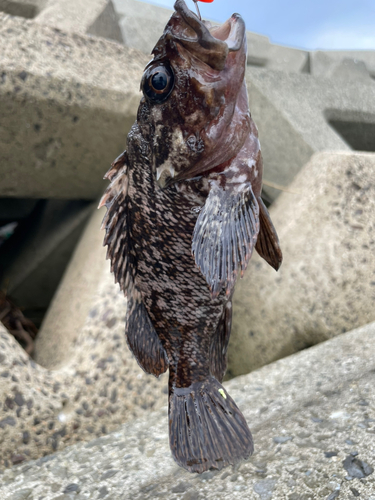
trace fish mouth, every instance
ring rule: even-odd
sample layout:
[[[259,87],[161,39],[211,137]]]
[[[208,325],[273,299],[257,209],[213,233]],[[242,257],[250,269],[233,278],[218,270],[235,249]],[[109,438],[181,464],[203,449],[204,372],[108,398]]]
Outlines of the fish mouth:
[[[174,33],[174,38],[201,60],[216,70],[222,71],[225,66],[228,54],[232,52],[237,52],[245,46],[245,22],[239,14],[234,14],[221,26],[217,26],[210,29],[209,24],[199,19],[195,13],[189,10],[184,0],[175,0],[174,8],[181,17],[187,26],[187,29],[181,29],[182,33]]]

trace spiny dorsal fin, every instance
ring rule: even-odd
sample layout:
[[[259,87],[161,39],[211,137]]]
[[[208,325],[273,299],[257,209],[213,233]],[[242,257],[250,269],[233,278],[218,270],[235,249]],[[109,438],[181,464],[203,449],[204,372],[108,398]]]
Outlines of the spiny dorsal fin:
[[[103,245],[107,245],[107,259],[111,259],[111,270],[115,276],[115,282],[120,284],[121,289],[124,293],[133,281],[134,276],[134,272],[133,258],[131,253],[128,220],[128,194],[127,155],[126,151],[113,162],[111,169],[107,173],[105,177],[111,181],[102,198],[98,208],[106,205],[107,211],[103,220],[102,227],[106,232]]]

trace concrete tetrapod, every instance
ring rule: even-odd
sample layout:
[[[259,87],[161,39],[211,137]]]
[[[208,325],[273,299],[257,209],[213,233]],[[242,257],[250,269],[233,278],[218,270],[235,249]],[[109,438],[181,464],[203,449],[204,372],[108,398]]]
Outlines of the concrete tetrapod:
[[[301,74],[254,68],[248,68],[247,76],[250,110],[258,128],[265,170],[263,179],[287,187],[315,152],[348,150],[375,152],[375,82],[370,78],[355,77],[355,73],[349,78],[343,78],[336,74],[329,78],[316,77],[308,74]],[[274,200],[281,192],[265,184],[263,190],[269,200]],[[347,70],[343,67],[343,74]]]
[[[67,33],[24,19],[0,13],[0,159],[2,178],[0,185],[0,197],[79,199],[95,200],[103,190],[103,174],[112,160],[123,151],[126,134],[135,119],[140,97],[139,82],[148,58],[139,52],[103,38]]]
[[[111,0],[64,0],[63,2],[56,0],[49,0],[42,12],[35,18],[35,22],[50,26],[69,33],[89,34],[103,37],[123,43],[123,40],[116,13],[113,4]]]
[[[290,187],[291,193],[282,193],[271,209],[271,215],[278,232],[285,260],[277,274],[255,254],[244,277],[237,283],[234,301],[232,334],[229,349],[229,367],[231,376],[246,373],[270,362],[375,320],[374,302],[375,298],[375,154],[334,152],[316,154],[300,173]]]
[[[127,347],[124,332],[126,300],[113,281],[102,245],[103,233],[99,230],[104,211],[95,210],[50,307],[35,346],[35,360],[31,359],[8,332],[0,324],[0,470],[11,465],[52,453],[80,440],[87,440],[106,434],[131,418],[137,418],[149,408],[159,408],[166,403],[166,378],[162,377],[158,380],[143,373]]]
[[[71,498],[148,500],[155,499],[194,500],[198,499],[279,500],[352,499],[359,496],[367,500],[375,498],[374,452],[375,392],[374,358],[375,354],[375,322],[362,328],[335,338],[226,383],[226,388],[236,399],[254,434],[255,454],[247,461],[219,472],[209,471],[201,475],[190,474],[177,466],[170,454],[168,440],[168,420],[166,407],[129,422],[115,432],[85,444],[79,443],[53,455],[5,471],[0,477],[0,495],[3,500],[27,499],[36,500],[40,498],[66,500]]]

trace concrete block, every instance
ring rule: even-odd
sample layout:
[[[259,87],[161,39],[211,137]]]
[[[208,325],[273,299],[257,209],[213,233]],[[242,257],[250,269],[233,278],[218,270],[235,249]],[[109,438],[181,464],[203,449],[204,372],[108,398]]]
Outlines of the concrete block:
[[[167,406],[131,421],[104,437],[94,439],[85,445],[77,444],[61,452],[3,471],[0,493],[4,500],[13,500],[20,491],[31,500],[44,496],[54,498],[69,487],[77,490],[82,498],[126,498],[141,500],[156,498],[175,498],[181,500],[209,499],[269,500],[350,499],[357,497],[371,499],[375,494],[373,450],[374,446],[373,431],[375,380],[373,368],[375,337],[375,323],[364,327],[272,364],[248,375],[231,380],[225,387],[239,405],[254,435],[255,453],[249,460],[223,471],[209,471],[201,475],[190,474],[178,467],[169,452]]]
[[[292,193],[283,193],[271,207],[271,216],[279,235],[284,257],[283,263],[278,274],[255,254],[243,279],[237,283],[233,306],[233,324],[229,352],[229,370],[231,376],[247,373],[265,364],[375,320],[374,302],[375,298],[374,238],[375,232],[375,154],[340,152],[316,154],[302,170],[291,185]]]
[[[53,27],[69,33],[90,34],[103,37],[121,42],[123,41],[116,13],[113,6],[112,0],[50,0],[45,7],[35,19],[37,23]]]
[[[99,36],[109,39],[115,40],[123,44],[123,39],[121,29],[119,25],[119,20],[117,12],[116,13],[112,0],[106,2],[106,4],[100,15],[96,19],[88,28],[87,33],[92,35]],[[90,2],[90,7],[91,9],[92,2]]]
[[[346,80],[349,79],[353,79],[357,80],[362,79],[371,79],[371,77],[364,62],[353,59],[346,58],[336,67],[335,67],[332,73],[332,77]]]
[[[127,347],[124,332],[126,300],[113,280],[102,244],[103,232],[99,230],[104,211],[95,211],[80,242],[37,338],[34,361],[28,356],[10,334],[0,325],[0,469],[34,458],[44,457],[78,441],[86,441],[103,436],[116,429],[123,423],[140,416],[152,408],[159,409],[167,403],[167,377],[163,376],[159,379],[145,375]],[[0,484],[3,477],[0,472]]]
[[[18,16],[31,19],[37,16],[39,12],[41,12],[46,5],[49,0],[0,0],[0,12],[4,12],[13,16]]]
[[[284,46],[272,44],[268,37],[257,34],[247,31],[247,39],[248,49],[247,64],[250,66],[261,67],[270,69],[281,70],[288,72],[309,72],[309,52]]]
[[[269,54],[270,42],[268,37],[266,36],[255,34],[248,31],[246,32],[247,38],[247,48],[248,46],[247,63],[248,65],[252,65],[256,67],[265,67],[269,61]]]
[[[266,67],[270,69],[281,70],[288,72],[307,73],[309,72],[309,52],[289,47],[274,44],[270,44],[268,60]]]
[[[96,206],[86,202],[56,200],[40,201],[32,214],[20,224],[15,235],[0,250],[0,289],[6,289],[8,294],[22,310],[25,316],[39,326],[57,288],[76,245],[81,235],[88,218]]]
[[[318,77],[324,77],[332,71],[332,69],[340,65],[344,60],[350,60],[360,68],[364,64],[366,67],[366,71],[375,79],[375,50],[349,50],[347,51],[313,51],[310,56],[311,64],[311,74]]]
[[[139,82],[148,58],[141,53],[101,38],[65,33],[21,18],[11,17],[0,13],[0,161],[2,172],[2,181],[0,185],[0,197],[96,199],[103,190],[103,174],[114,158],[124,150],[126,135],[135,119],[140,97]]]
[[[248,67],[247,77],[250,107],[254,120],[258,127],[265,167],[264,179],[282,186],[288,186],[296,174],[315,152],[331,150],[356,150],[375,151],[375,83],[370,79],[343,80],[331,78],[324,79],[305,74],[289,73]],[[281,192],[264,185],[266,195],[272,202]]]
[[[106,250],[103,246],[103,233],[100,229],[104,211],[95,211],[76,249],[62,280],[49,310],[37,339],[34,358],[40,364],[51,369],[61,365],[69,359],[71,349],[89,314],[98,286],[103,278],[104,270],[108,271],[109,266],[105,258]]]
[[[310,71],[314,76],[322,78],[330,78],[363,80],[371,80],[371,76],[370,71],[365,62],[361,59],[353,56],[349,57],[344,55],[343,53],[341,58],[332,56],[330,52],[317,51],[312,53],[311,56]]]
[[[119,14],[123,40],[125,45],[140,50],[145,54],[150,55],[153,48],[163,32],[165,26],[172,14],[174,10],[164,8],[144,2],[136,0],[113,0],[116,10]]]

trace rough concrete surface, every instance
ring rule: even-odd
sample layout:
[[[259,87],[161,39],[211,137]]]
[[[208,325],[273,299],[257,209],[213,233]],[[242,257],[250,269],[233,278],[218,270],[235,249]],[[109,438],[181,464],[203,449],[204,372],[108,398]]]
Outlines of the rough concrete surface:
[[[103,231],[99,230],[106,210],[95,210],[81,238],[53,300],[37,338],[35,348],[35,360],[43,366],[52,369],[62,365],[71,355],[73,346],[90,313],[98,288],[103,281],[108,281],[107,276],[110,270],[109,262],[106,261],[106,250],[103,246]],[[123,309],[119,314],[125,314],[126,302],[124,298],[120,302]],[[119,288],[113,285],[114,292]]]
[[[250,66],[254,66],[277,70],[281,70],[289,72],[308,72],[309,66],[309,52],[285,46],[277,45],[271,43],[268,37],[263,36],[247,31],[247,38],[248,49],[247,64]]]
[[[283,264],[277,273],[255,254],[243,279],[237,282],[233,306],[233,321],[231,341],[229,347],[229,363],[231,375],[239,375],[341,333],[375,320],[375,274],[374,259],[375,237],[375,154],[337,152],[316,154],[295,179],[290,188],[293,193],[282,193],[271,209],[271,217],[278,232],[284,257]]]
[[[375,151],[375,81],[371,79],[343,80],[339,78],[319,78],[306,74],[289,73],[248,67],[247,75],[250,109],[258,129],[265,167],[264,178],[282,186],[287,186],[314,153],[321,151],[340,150],[358,150]],[[265,185],[264,191],[272,201],[280,192]]]
[[[371,76],[375,79],[375,50],[354,50],[340,51],[331,50],[327,51],[315,51],[311,52],[310,61],[311,59],[311,73],[315,76],[319,76],[324,77],[326,74],[331,72],[331,68],[333,68],[345,60],[351,60],[357,62],[361,62],[365,65],[366,69]]]
[[[122,33],[122,37],[126,46],[138,49],[149,56],[153,48],[163,32],[165,26],[172,14],[174,10],[164,8],[136,0],[114,0],[114,4],[119,16]]]
[[[35,22],[55,28],[70,33],[90,34],[103,37],[121,42],[123,41],[116,13],[113,6],[112,0],[80,0],[78,3],[77,0],[49,0],[45,7],[35,19]]]
[[[68,276],[75,276],[75,281],[62,285],[59,294],[71,293],[72,297],[66,296],[62,315],[58,304],[53,304],[46,321],[46,330],[57,319],[60,323],[42,350],[36,344],[36,358],[56,370],[45,368],[28,357],[21,347],[1,325],[0,342],[0,469],[30,459],[44,456],[80,440],[88,440],[108,433],[130,419],[136,418],[153,408],[164,406],[167,400],[165,375],[158,380],[151,376],[146,376],[132,356],[126,344],[124,332],[126,301],[109,271],[109,263],[105,261],[104,249],[99,246],[92,252],[89,245],[96,239],[93,230],[100,236],[99,221],[104,215],[97,211],[88,228],[88,233],[73,259]],[[87,265],[81,259],[82,269],[73,268],[79,254],[84,260],[86,251]],[[44,358],[45,353],[49,353],[51,360]],[[51,317],[51,313],[56,312],[56,318]],[[40,337],[43,344],[43,328]],[[100,263],[95,256],[101,256]]]
[[[337,78],[360,79],[371,79],[370,71],[364,61],[365,57],[357,59],[354,54],[350,57],[342,53],[340,57],[331,56],[330,52],[318,51],[311,53],[310,67],[311,65],[311,72],[314,76],[326,78],[332,77]]]
[[[337,499],[352,500],[358,497],[368,500],[375,500],[374,458],[375,454],[375,380],[374,365],[375,325],[374,323],[277,362],[226,384],[226,388],[241,407],[254,435],[256,453],[248,461],[220,472],[210,471],[200,475],[189,474],[174,464],[169,451],[167,413],[166,407],[126,424],[113,433],[85,444],[77,444],[51,456],[7,470],[0,476],[0,493],[3,500],[72,499],[123,499],[142,500],[161,498],[170,500],[225,499],[296,500]]]
[[[2,181],[0,185],[0,196],[45,198],[94,199],[99,196],[103,188],[102,177],[112,160],[125,149],[126,135],[135,118],[140,96],[139,83],[147,57],[141,53],[104,39],[65,33],[24,19],[0,14],[0,162],[2,166]]]

